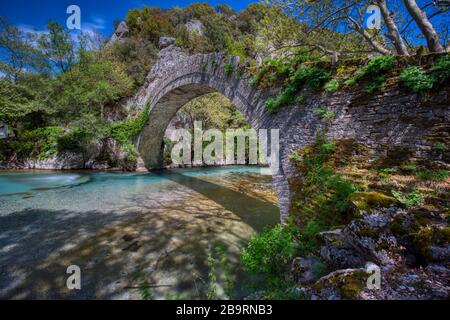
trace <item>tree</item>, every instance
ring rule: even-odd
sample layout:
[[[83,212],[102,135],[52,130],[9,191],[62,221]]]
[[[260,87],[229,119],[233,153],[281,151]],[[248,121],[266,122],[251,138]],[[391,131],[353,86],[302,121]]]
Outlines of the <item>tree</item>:
[[[389,11],[387,5],[386,0],[377,0],[376,2],[379,7],[385,23],[388,30],[388,36],[393,43],[396,50],[397,54],[402,55],[409,55],[409,53],[405,43],[399,31],[396,23],[394,19],[395,15]]]
[[[231,101],[220,93],[212,93],[194,99],[180,109],[178,115],[187,120],[189,128],[194,128],[194,121],[201,121],[205,130],[212,128],[222,130],[229,128],[239,128],[249,126],[242,113],[238,110],[236,108]]]
[[[134,9],[128,12],[126,19],[126,23],[132,35],[141,37],[150,41],[157,46],[160,36],[171,36],[174,32],[174,28],[165,12],[158,8],[152,7],[144,7],[142,10]]]
[[[0,17],[0,53],[2,57],[2,61],[0,61],[0,71],[2,71],[9,80],[16,81],[24,74],[28,72],[44,72],[47,68],[41,52],[35,48],[34,44],[36,37],[34,34],[24,31],[10,24],[9,23],[6,18]]]
[[[83,63],[76,64],[72,67],[71,72],[58,74],[55,90],[55,96],[61,117],[66,118],[74,118],[78,117],[84,113],[91,113],[97,115],[102,119],[104,118],[104,108],[107,104],[115,102],[131,94],[133,86],[133,82],[128,76],[123,64],[116,62],[99,60],[90,52],[91,58]]]
[[[38,42],[43,54],[50,63],[58,71],[65,73],[71,68],[76,61],[76,57],[75,48],[70,35],[69,31],[64,29],[62,25],[52,21],[47,25],[48,33],[44,34],[39,37]]]
[[[420,8],[417,4],[415,0],[403,0],[404,3],[409,13],[416,23],[425,37],[430,52],[443,52],[444,48],[440,42],[439,36],[433,26],[430,22],[425,11]]]

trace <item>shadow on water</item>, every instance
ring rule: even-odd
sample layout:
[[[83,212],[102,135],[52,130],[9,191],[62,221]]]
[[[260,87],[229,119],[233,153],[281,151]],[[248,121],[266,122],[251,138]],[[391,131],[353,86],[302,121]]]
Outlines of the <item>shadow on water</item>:
[[[152,289],[156,298],[163,298],[167,292],[174,294],[181,293],[184,298],[205,298],[207,289],[208,257],[216,243],[222,243],[229,254],[229,258],[233,265],[239,265],[240,249],[244,247],[252,230],[260,231],[266,226],[278,223],[279,209],[271,202],[241,193],[217,184],[171,171],[153,172],[192,191],[181,201],[170,201],[171,197],[149,201],[139,197],[132,201],[139,210],[119,206],[111,211],[90,210],[79,212],[74,210],[26,209],[0,217],[0,299],[130,299],[140,298],[138,288],[141,281],[169,287]],[[82,290],[69,291],[66,287],[67,267],[74,264],[80,266],[82,273]],[[243,283],[245,275],[238,269],[235,275],[235,283]]]
[[[237,215],[243,222],[250,226],[256,231],[262,231],[265,227],[279,223],[279,208],[271,202],[253,197],[226,187],[197,178],[185,175],[169,170],[151,172],[163,177],[195,191],[199,193]]]

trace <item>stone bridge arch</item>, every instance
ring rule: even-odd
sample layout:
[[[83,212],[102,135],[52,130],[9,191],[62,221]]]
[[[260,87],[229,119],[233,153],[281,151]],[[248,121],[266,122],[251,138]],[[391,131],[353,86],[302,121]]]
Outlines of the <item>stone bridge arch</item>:
[[[380,92],[368,95],[361,86],[348,90],[341,90],[334,92],[312,91],[307,88],[301,88],[298,94],[308,98],[293,105],[282,108],[272,115],[265,111],[265,103],[268,97],[277,93],[278,89],[260,90],[253,86],[236,71],[237,58],[230,59],[235,71],[225,73],[225,67],[230,61],[219,54],[206,54],[186,55],[178,47],[170,46],[160,51],[158,59],[147,79],[146,83],[132,102],[141,106],[150,101],[150,120],[137,141],[138,149],[148,169],[160,167],[162,163],[162,151],[164,132],[170,120],[180,107],[195,97],[212,92],[219,92],[228,97],[243,114],[254,129],[280,129],[280,170],[273,178],[274,188],[278,194],[281,220],[286,221],[290,207],[292,193],[288,181],[291,177],[298,175],[289,157],[292,152],[312,143],[319,132],[325,130],[328,138],[351,140],[365,146],[369,157],[389,157],[391,151],[398,147],[409,150],[412,157],[433,157],[433,137],[440,136],[447,137],[448,124],[450,120],[450,93],[448,85],[443,86],[425,102],[419,97],[396,85],[388,86]],[[323,120],[317,110],[324,107],[334,115],[333,119]],[[444,153],[442,160],[448,164],[448,153]]]
[[[170,121],[181,107],[193,99],[212,92],[219,92],[232,101],[236,108],[241,111],[253,129],[266,129],[279,128],[271,115],[265,111],[264,105],[269,93],[256,89],[249,83],[248,79],[242,78],[237,70],[238,58],[226,59],[217,53],[209,54],[186,55],[174,46],[162,50],[157,63],[151,72],[144,90],[139,94],[141,106],[147,98],[149,102],[149,121],[139,137],[138,142],[138,150],[148,170],[161,168],[163,164],[163,140],[166,129]],[[273,177],[274,186],[278,194],[280,208],[282,216],[286,216],[289,208],[289,193],[287,179],[281,166],[279,173]],[[230,72],[225,72],[225,65],[232,63],[234,71]]]

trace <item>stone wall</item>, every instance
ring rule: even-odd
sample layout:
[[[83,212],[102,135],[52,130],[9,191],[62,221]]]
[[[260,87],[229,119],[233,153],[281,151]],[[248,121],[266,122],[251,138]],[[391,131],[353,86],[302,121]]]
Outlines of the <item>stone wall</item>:
[[[278,89],[261,90],[249,84],[249,80],[238,71],[238,58],[226,59],[219,54],[199,54],[188,56],[172,45],[160,51],[158,61],[150,73],[145,86],[134,99],[134,103],[141,106],[150,98],[150,121],[139,138],[138,148],[148,170],[162,166],[162,150],[164,133],[169,123],[180,107],[192,99],[207,93],[218,91],[227,96],[245,116],[252,127],[256,129],[279,129],[281,166],[279,173],[273,177],[274,187],[278,194],[282,221],[288,216],[291,195],[288,180],[295,173],[289,157],[292,152],[313,142],[318,133],[326,129],[329,138],[340,139],[352,139],[365,145],[373,151],[373,157],[388,155],[391,149],[399,148],[410,151],[414,157],[433,156],[432,146],[435,136],[449,137],[450,116],[449,87],[445,87],[427,97],[409,93],[398,87],[396,80],[391,78],[383,92],[369,95],[357,88],[349,92],[319,93],[304,91],[300,93],[306,95],[305,103],[283,108],[273,115],[265,111],[265,102],[267,98],[277,93]],[[335,113],[335,118],[331,121],[322,120],[317,111],[320,106]],[[234,71],[230,73],[224,71],[227,63],[233,63]],[[439,160],[448,161],[448,155]]]

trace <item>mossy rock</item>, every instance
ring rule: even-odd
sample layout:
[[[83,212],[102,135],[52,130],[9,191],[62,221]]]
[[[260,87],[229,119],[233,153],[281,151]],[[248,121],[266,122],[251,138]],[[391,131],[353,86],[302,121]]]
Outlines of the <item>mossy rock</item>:
[[[356,209],[364,211],[368,211],[375,208],[385,208],[394,205],[398,204],[398,201],[392,197],[376,191],[370,191],[368,192],[355,192],[349,196],[349,200],[355,205]]]
[[[340,292],[341,299],[346,300],[353,300],[358,299],[361,292],[366,286],[368,275],[364,269],[347,269],[334,272],[325,277],[320,279],[317,283],[312,286],[312,289],[319,293],[329,288],[337,290]]]
[[[450,227],[445,227],[441,228],[433,226],[428,226],[430,227],[423,228],[417,233],[416,233],[414,237],[414,241],[419,250],[425,257],[430,258],[429,247],[433,245],[441,245],[450,243]]]

